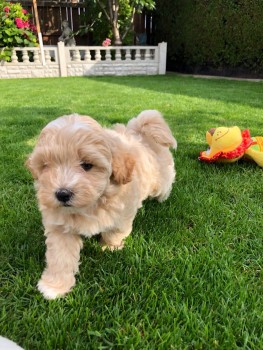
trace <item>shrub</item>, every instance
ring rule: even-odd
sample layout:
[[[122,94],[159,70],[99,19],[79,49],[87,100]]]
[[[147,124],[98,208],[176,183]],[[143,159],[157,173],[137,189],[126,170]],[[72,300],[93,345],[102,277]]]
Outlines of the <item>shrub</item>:
[[[263,67],[263,51],[262,47],[263,27],[263,0],[169,0],[163,1],[157,0],[157,27],[157,33],[156,38],[158,42],[163,41],[167,41],[168,45],[168,60],[174,64],[175,68],[179,70],[194,71],[200,69],[214,69],[223,71],[225,68],[229,70],[244,70],[254,73],[262,73]]]
[[[15,3],[0,1],[0,60],[9,61],[11,60],[11,53],[13,47],[18,47],[37,46],[36,28],[30,21],[31,16],[19,3]]]

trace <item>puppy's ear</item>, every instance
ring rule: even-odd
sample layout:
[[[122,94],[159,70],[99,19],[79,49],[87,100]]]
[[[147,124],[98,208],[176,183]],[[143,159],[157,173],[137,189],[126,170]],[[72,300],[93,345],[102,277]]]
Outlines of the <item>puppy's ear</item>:
[[[37,168],[36,170],[32,163],[32,159],[30,154],[29,156],[25,162],[24,164],[26,168],[30,171],[34,179],[37,180],[38,176],[38,173]]]
[[[127,151],[123,150],[116,150],[113,155],[112,162],[112,180],[119,184],[126,184],[132,180],[132,175],[135,164],[135,159],[134,155]]]

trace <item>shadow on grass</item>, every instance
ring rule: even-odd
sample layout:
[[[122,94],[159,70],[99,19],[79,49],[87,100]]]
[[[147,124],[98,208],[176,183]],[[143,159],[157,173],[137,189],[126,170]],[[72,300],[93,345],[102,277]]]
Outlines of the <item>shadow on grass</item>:
[[[1,109],[1,113],[2,117],[1,118],[0,125],[6,128],[10,128],[11,133],[21,130],[20,127],[29,127],[30,131],[34,126],[38,130],[40,130],[50,121],[58,116],[65,114],[68,112],[66,109],[62,109],[55,107],[35,107],[32,103],[32,107],[6,107]]]
[[[89,79],[98,83],[102,82],[110,84],[114,84],[140,90],[148,90],[162,94],[166,94],[179,95],[199,98],[207,100],[215,100],[222,101],[226,103],[236,103],[240,105],[249,106],[255,108],[263,108],[263,82],[233,81],[222,79],[207,79],[188,77],[181,77],[175,74],[170,74],[165,76],[127,77],[85,77],[82,79]]]

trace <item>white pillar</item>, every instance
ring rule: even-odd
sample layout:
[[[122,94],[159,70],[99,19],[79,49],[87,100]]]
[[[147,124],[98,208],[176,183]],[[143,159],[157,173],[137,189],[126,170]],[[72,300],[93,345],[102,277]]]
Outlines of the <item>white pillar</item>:
[[[167,43],[165,42],[163,42],[158,44],[159,58],[159,66],[158,73],[159,75],[163,75],[166,74],[166,68],[167,50]]]
[[[64,42],[61,41],[57,43],[58,49],[58,59],[60,71],[60,76],[63,77],[67,77],[67,65],[66,54],[65,49]]]

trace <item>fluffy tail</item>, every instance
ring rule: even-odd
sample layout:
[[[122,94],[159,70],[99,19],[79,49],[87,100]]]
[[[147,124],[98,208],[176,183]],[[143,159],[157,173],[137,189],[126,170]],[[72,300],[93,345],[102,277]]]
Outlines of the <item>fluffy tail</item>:
[[[144,136],[147,140],[151,142],[153,141],[157,144],[161,145],[165,147],[171,147],[175,149],[177,148],[177,143],[169,127],[162,116],[161,113],[156,110],[147,110],[142,112],[136,117],[132,119],[128,122],[127,129],[137,134]]]

